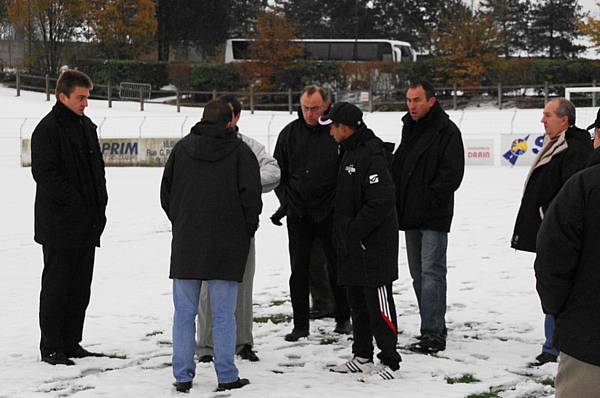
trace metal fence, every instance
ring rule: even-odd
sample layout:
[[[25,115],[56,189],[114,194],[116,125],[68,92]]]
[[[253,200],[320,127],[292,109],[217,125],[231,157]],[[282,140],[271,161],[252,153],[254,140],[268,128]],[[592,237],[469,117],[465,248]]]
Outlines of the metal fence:
[[[128,100],[139,102],[139,110],[144,111],[144,103],[153,103],[172,104],[178,113],[182,106],[201,107],[210,101],[222,95],[229,94],[238,96],[244,108],[253,113],[257,110],[286,110],[291,114],[299,105],[300,92],[291,90],[270,92],[256,92],[252,86],[248,90],[234,92],[213,90],[209,91],[181,90],[177,88],[170,90],[152,90],[148,84],[135,83],[135,87],[121,82],[120,86],[106,85],[95,85],[91,98],[107,100],[109,109],[113,101]],[[566,87],[596,87],[596,81],[586,83],[576,83],[517,85],[503,85],[468,87],[456,86],[437,87],[437,97],[445,109],[459,110],[468,107],[492,106],[499,109],[515,107],[520,108],[542,108],[550,97],[564,96]],[[406,87],[382,91],[371,88],[365,90],[343,91],[329,91],[333,102],[342,100],[355,103],[367,112],[380,111],[406,111],[404,96]],[[21,89],[45,92],[47,101],[54,92],[56,78],[26,74],[17,71],[14,81],[8,81],[8,86],[15,88],[19,97]],[[597,106],[597,93],[587,93],[571,99],[578,106]],[[123,93],[123,84],[127,86],[129,92]],[[115,92],[121,93],[121,98],[113,96]]]

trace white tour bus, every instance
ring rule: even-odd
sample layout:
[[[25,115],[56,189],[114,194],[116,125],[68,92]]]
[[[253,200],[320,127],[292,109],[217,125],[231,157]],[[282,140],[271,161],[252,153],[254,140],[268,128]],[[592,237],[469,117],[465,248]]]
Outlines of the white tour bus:
[[[300,44],[304,47],[304,58],[309,60],[352,61],[358,62],[381,61],[399,62],[416,61],[416,54],[409,43],[401,41],[389,40],[363,39],[303,39],[301,40],[293,40],[293,42]],[[228,39],[226,44],[225,59],[226,63],[233,62],[246,61],[251,59],[249,48],[251,40],[247,39]]]

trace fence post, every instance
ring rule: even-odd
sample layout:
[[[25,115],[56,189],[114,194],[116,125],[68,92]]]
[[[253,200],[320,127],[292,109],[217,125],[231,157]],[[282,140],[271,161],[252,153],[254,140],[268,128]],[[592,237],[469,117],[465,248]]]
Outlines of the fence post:
[[[457,110],[457,83],[454,83],[453,88],[453,110]]]
[[[254,91],[253,86],[250,86],[250,106],[251,114],[254,114]]]
[[[49,76],[47,73],[45,76],[45,85],[46,101],[50,101],[49,84]]]
[[[546,104],[548,102],[549,94],[549,86],[548,81],[545,81],[544,84],[544,103]]]
[[[180,113],[180,98],[181,98],[179,89],[177,87],[176,89],[176,102],[177,112]]]
[[[370,81],[369,92],[369,100],[368,104],[369,108],[369,112],[372,113],[373,111],[373,81],[371,77]]]
[[[498,89],[497,87],[498,93],[498,108],[501,109],[502,109],[502,82],[498,83]]]
[[[112,85],[110,79],[108,82],[107,94],[108,98],[108,107],[111,108],[112,108]]]
[[[292,114],[292,91],[290,87],[288,90],[288,106],[289,114]]]
[[[19,97],[20,95],[21,88],[20,85],[20,72],[17,68],[16,75],[16,88],[17,92],[16,96]]]
[[[144,104],[143,91],[141,87],[139,91],[140,93],[140,110],[143,111],[144,111]]]
[[[596,108],[596,92],[592,92],[592,107]],[[594,79],[592,83],[593,87],[596,87],[596,80]]]
[[[212,98],[214,101],[217,97],[217,93],[216,89],[213,89],[212,92]]]

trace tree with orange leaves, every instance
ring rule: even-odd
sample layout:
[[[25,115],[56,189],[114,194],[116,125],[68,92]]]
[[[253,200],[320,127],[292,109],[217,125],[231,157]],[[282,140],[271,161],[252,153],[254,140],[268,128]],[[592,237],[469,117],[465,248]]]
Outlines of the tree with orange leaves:
[[[273,89],[277,89],[273,83],[276,73],[287,68],[294,63],[294,61],[303,56],[303,50],[301,46],[291,41],[297,38],[296,32],[296,27],[285,18],[278,10],[260,13],[257,15],[257,33],[250,45],[250,51],[254,61],[246,63],[241,69],[242,74],[261,91]]]
[[[87,22],[91,35],[98,43],[105,56],[112,58],[135,58],[150,47],[157,27],[157,21],[155,15],[155,0],[89,0],[88,5]]]

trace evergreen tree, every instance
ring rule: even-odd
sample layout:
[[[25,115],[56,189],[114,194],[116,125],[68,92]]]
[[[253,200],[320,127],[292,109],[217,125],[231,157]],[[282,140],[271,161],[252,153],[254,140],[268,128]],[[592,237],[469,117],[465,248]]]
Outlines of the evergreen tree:
[[[501,43],[501,53],[506,57],[522,54],[526,52],[528,48],[527,38],[531,21],[531,0],[482,0],[480,3],[480,10],[483,15],[489,16],[495,28],[498,32]]]
[[[582,35],[578,27],[579,22],[587,15],[583,12],[578,0],[572,0],[568,1],[560,0],[543,0],[542,2],[533,6],[532,19],[532,28],[530,36],[531,42],[530,46],[532,50],[548,56],[551,58],[564,58],[573,57],[584,50],[584,46],[576,44],[575,41]]]

